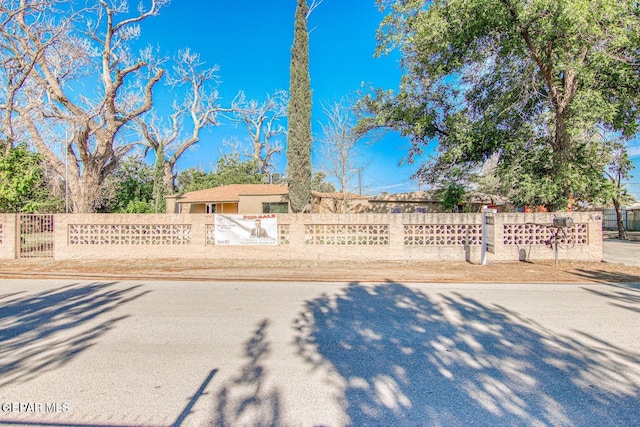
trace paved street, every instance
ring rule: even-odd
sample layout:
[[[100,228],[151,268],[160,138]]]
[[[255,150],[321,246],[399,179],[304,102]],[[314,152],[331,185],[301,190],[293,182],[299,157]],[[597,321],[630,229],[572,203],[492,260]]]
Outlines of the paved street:
[[[612,285],[533,285],[415,284],[192,282],[109,282],[0,280],[0,404],[0,425],[59,426],[251,426],[554,425],[638,425],[640,415],[640,287]]]
[[[605,239],[603,242],[603,261],[613,263],[618,263],[633,266],[640,267],[640,241],[622,241],[615,239]]]

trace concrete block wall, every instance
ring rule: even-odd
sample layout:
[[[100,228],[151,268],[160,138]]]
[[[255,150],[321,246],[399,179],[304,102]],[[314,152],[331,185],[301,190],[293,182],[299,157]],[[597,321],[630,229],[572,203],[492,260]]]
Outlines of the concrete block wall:
[[[551,224],[554,216],[569,216],[573,219],[575,224],[580,225],[586,235],[586,243],[576,242],[567,244],[559,243],[558,254],[558,259],[573,260],[594,261],[598,262],[602,260],[602,212],[574,212],[570,213],[502,213],[496,215],[495,236],[495,252],[488,257],[489,260],[515,260],[524,259],[533,261],[555,259],[555,250],[544,244],[527,243],[505,244],[505,225],[538,225],[542,228]]]
[[[371,261],[379,260],[400,261],[404,260],[419,261],[435,261],[450,260],[480,262],[480,245],[469,246],[411,246],[405,244],[404,226],[409,224],[422,225],[452,225],[481,224],[481,215],[477,214],[286,214],[277,216],[279,224],[289,224],[289,246],[278,246],[278,253],[291,259],[305,259]],[[388,226],[388,243],[381,245],[321,245],[308,243],[305,228],[313,225],[355,225]]]
[[[134,259],[175,258],[187,257],[200,258],[207,257],[205,223],[213,223],[213,215],[195,214],[60,214],[55,217],[54,259]],[[98,228],[104,228],[108,232],[110,227],[115,228],[121,226],[175,226],[177,225],[189,226],[190,239],[188,243],[172,244],[165,244],[160,241],[148,243],[143,240],[137,242],[110,244],[100,240],[107,233]],[[89,230],[96,240],[84,243],[73,242],[74,229],[92,226],[99,227],[94,231]],[[116,236],[125,234],[121,232],[114,232]]]
[[[207,235],[214,223],[214,215],[204,214],[60,214],[55,216],[54,259],[152,259],[169,258],[221,259],[294,260],[355,260],[465,261],[480,263],[482,214],[279,214],[278,221],[280,228],[287,231],[286,243],[275,246],[215,246]],[[505,230],[536,224],[550,224],[554,214],[502,214],[495,214],[493,238],[494,252],[488,254],[488,261],[512,261],[520,259],[525,255],[528,260],[554,260],[554,251],[539,241],[523,239],[514,243],[514,239],[505,237]],[[570,213],[586,240],[576,245],[560,245],[559,259],[598,261],[602,260],[602,218],[599,212]],[[16,215],[0,214],[1,233],[0,258],[11,259],[16,257]],[[361,233],[355,237],[346,237],[350,232]]]

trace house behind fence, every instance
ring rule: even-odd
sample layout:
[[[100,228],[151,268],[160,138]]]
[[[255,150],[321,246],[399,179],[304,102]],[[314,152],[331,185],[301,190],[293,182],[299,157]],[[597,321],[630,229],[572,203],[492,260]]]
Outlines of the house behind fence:
[[[598,212],[570,212],[575,225],[565,229],[550,228],[554,214],[548,213],[523,214],[517,213],[467,214],[278,214],[278,246],[220,246],[215,244],[215,214],[57,214],[52,216],[51,226],[43,229],[20,230],[21,214],[0,214],[0,259],[24,258],[26,242],[39,242],[37,247],[48,245],[42,253],[36,252],[36,256],[51,257],[58,260],[73,259],[153,259],[170,258],[275,260],[279,259],[367,261],[384,260],[437,261],[453,260],[480,263],[484,224],[488,261],[527,260],[554,260],[554,242],[557,237],[559,259],[602,261],[602,214]],[[48,233],[46,237],[35,235],[40,232]]]
[[[640,231],[640,205],[636,204],[636,205],[621,208],[621,218],[624,229],[628,231]],[[618,220],[616,212],[614,208],[604,208],[603,213],[603,226],[605,230],[617,230],[618,228],[617,220]]]

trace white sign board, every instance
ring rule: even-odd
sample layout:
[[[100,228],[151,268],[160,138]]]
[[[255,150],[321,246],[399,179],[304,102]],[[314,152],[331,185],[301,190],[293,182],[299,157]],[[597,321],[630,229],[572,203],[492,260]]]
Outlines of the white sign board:
[[[215,245],[278,245],[278,235],[277,218],[276,214],[231,215],[215,214]]]
[[[494,232],[495,226],[495,216],[498,211],[496,209],[482,208],[482,236],[481,259],[481,264],[486,266],[487,260],[487,252],[495,253],[495,236]]]

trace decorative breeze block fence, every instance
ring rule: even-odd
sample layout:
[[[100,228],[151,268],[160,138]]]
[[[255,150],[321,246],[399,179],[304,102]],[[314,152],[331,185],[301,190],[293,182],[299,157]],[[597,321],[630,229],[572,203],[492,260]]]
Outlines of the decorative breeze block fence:
[[[266,261],[278,259],[323,260],[405,260],[422,261],[465,260],[473,262],[480,262],[483,239],[483,214],[416,214],[278,214],[278,245],[266,247],[256,246],[215,246],[214,216],[206,214],[101,214],[83,215],[63,214],[55,215],[54,246],[53,255],[54,259],[113,259],[206,258],[229,259],[247,258]],[[549,228],[554,214],[489,214],[486,220],[485,235],[489,261],[519,260],[525,250],[528,259],[554,259],[554,251],[549,247],[554,238],[554,229]],[[602,217],[600,212],[570,213],[576,225],[559,233],[560,259],[600,261],[602,257]],[[0,259],[17,258],[16,215],[0,214]]]
[[[539,224],[503,224],[503,245],[548,245],[552,243],[555,238],[553,229]],[[588,245],[588,224],[584,223],[579,223],[558,233],[558,244]]]
[[[186,245],[191,244],[191,225],[161,225],[139,224],[119,225],[121,224],[102,224],[98,225],[82,224],[70,224],[68,233],[69,245]]]
[[[372,245],[376,246],[389,245],[389,225],[363,225],[341,224],[309,224],[304,226],[304,241],[305,245],[356,245],[361,246]]]
[[[404,225],[404,244],[414,246],[457,246],[472,245],[474,246],[481,245],[482,231],[482,225],[436,225],[432,224],[424,225]]]

